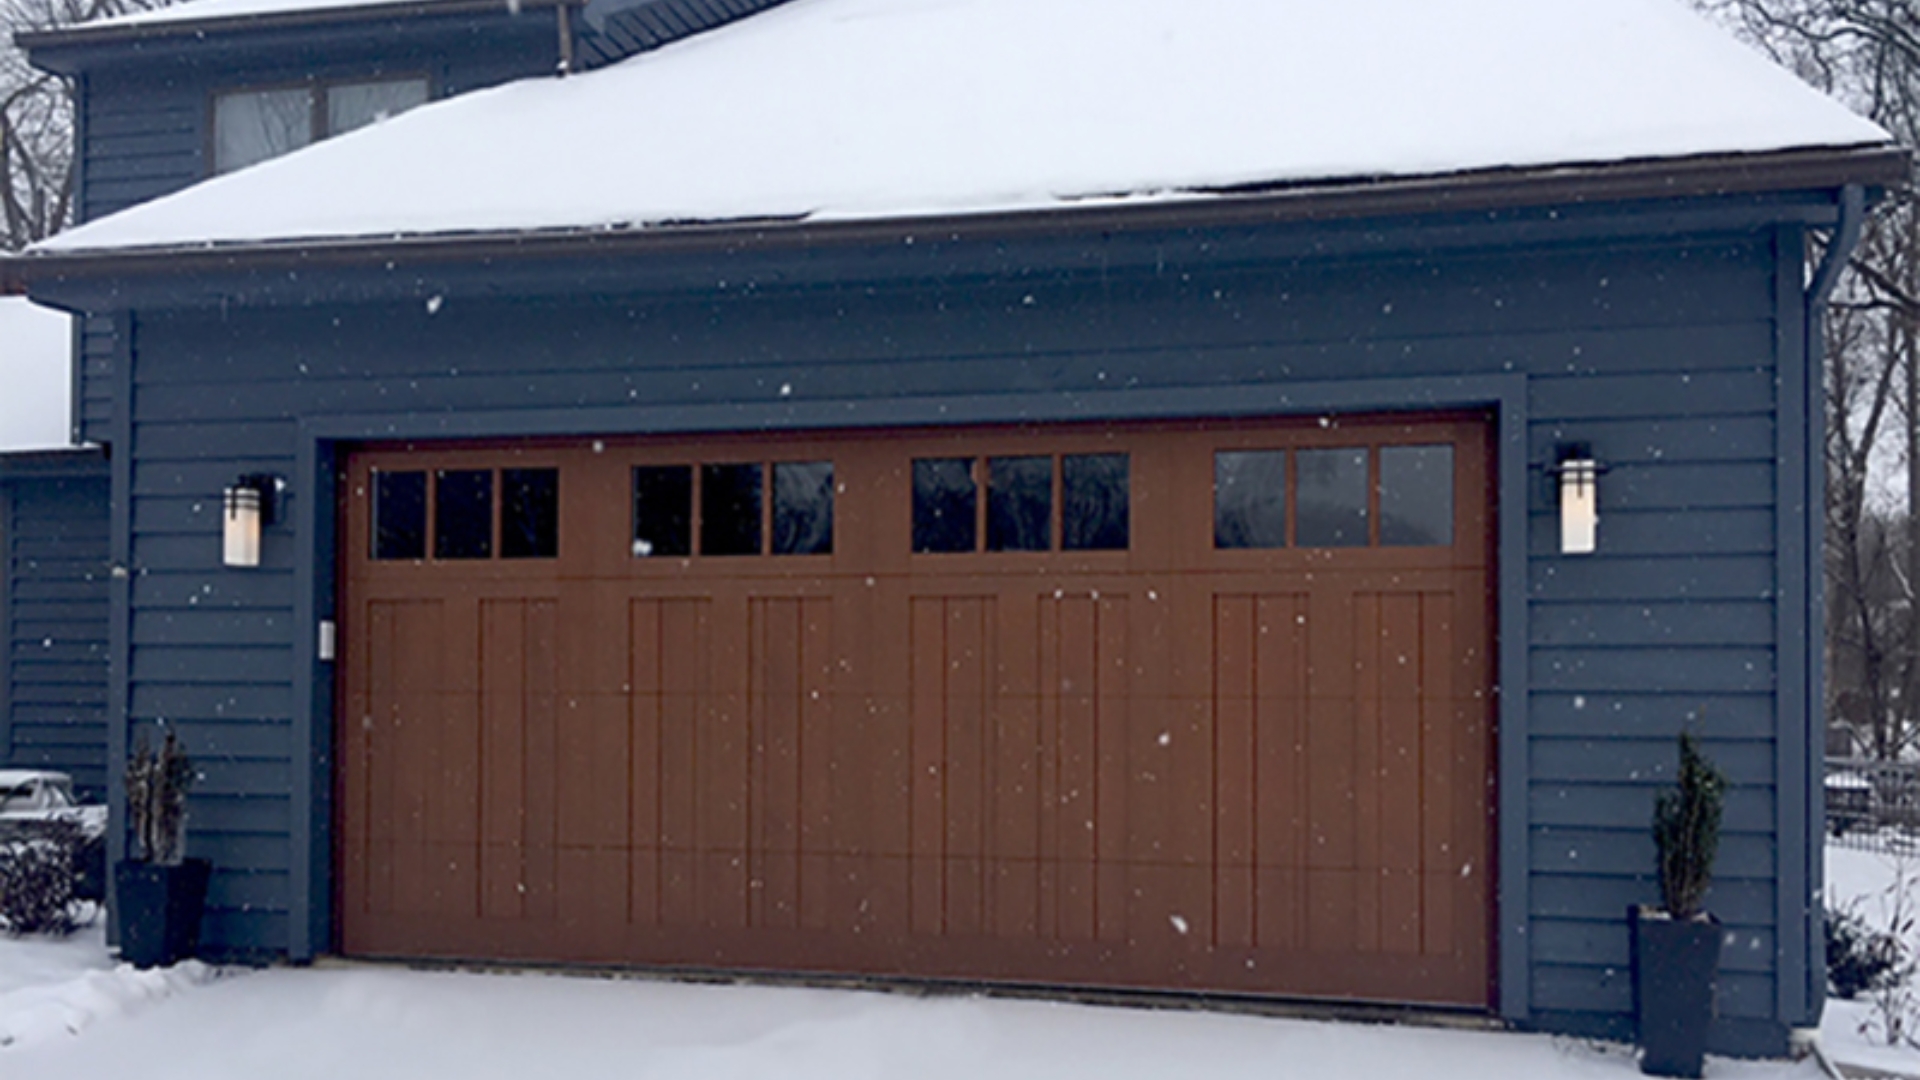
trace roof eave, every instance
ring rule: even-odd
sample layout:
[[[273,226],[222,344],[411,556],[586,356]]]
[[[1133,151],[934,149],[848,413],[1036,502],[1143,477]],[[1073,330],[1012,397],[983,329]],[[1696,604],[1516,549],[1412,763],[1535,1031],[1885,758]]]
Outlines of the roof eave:
[[[197,35],[331,25],[358,22],[510,12],[533,8],[584,7],[589,0],[443,0],[405,0],[391,2],[272,13],[196,19],[182,19],[89,26],[85,24],[52,30],[16,33],[13,44],[31,54],[77,47],[91,47]],[[35,65],[44,66],[45,55],[32,57]]]
[[[430,264],[476,260],[562,258],[577,256],[884,243],[933,234],[968,239],[1264,225],[1323,220],[1401,217],[1557,206],[1839,190],[1852,184],[1879,191],[1907,183],[1912,173],[1911,153],[1895,144],[1870,145],[1529,168],[1507,168],[1416,177],[1368,178],[1192,191],[1192,197],[1146,202],[1104,201],[1034,210],[869,219],[755,219],[628,228],[579,228],[182,245],[37,254],[0,262],[0,286],[129,277],[299,265]]]

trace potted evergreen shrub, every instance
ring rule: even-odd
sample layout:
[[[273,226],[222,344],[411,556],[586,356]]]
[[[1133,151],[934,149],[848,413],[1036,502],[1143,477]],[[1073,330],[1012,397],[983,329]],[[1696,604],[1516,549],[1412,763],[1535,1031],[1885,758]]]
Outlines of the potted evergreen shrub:
[[[142,732],[125,774],[128,813],[134,832],[130,856],[115,865],[114,876],[121,959],[142,968],[170,965],[196,954],[210,868],[208,860],[185,858],[186,799],[195,773],[174,731],[168,730],[157,753]]]
[[[1703,909],[1716,855],[1727,780],[1707,759],[1690,733],[1682,733],[1679,742],[1680,765],[1677,786],[1657,796],[1653,824],[1662,907],[1637,905],[1629,909],[1635,1009],[1644,1074],[1700,1078],[1709,1026],[1713,1017],[1721,939],[1721,924]]]

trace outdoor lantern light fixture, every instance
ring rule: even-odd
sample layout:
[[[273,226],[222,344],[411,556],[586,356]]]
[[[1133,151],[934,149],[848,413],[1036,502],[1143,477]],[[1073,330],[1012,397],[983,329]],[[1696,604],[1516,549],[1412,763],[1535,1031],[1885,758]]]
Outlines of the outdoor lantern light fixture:
[[[254,568],[260,565],[262,528],[274,522],[276,500],[282,482],[276,477],[265,474],[243,475],[223,492],[223,562],[227,567]]]
[[[1598,475],[1605,470],[1594,458],[1590,445],[1583,443],[1573,443],[1560,448],[1557,464],[1552,471],[1558,476],[1562,554],[1591,554],[1596,550],[1598,517],[1597,498]]]

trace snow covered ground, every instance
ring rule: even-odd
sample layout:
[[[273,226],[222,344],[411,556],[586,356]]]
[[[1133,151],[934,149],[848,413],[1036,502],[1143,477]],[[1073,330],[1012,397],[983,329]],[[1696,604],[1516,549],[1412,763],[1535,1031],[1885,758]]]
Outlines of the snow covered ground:
[[[69,444],[69,423],[71,324],[69,316],[32,304],[22,297],[0,297],[0,451],[62,448]]]
[[[531,1076],[608,1075],[695,1080],[786,1078],[832,1080],[1100,1077],[1107,1080],[1202,1076],[1215,1080],[1288,1077],[1528,1078],[1538,1080],[1637,1076],[1626,1050],[1540,1036],[1367,1026],[968,998],[924,998],[839,991],[683,985],[652,981],[533,975],[434,974],[392,969],[273,970],[219,979],[172,1000],[65,1036],[42,1037],[0,1055],[0,1073],[23,1076],[77,1075],[222,1080],[259,1077],[298,1078],[521,1080]],[[1814,1066],[1711,1061],[1709,1076],[1812,1080],[1820,1074]]]
[[[1638,1076],[1629,1048],[1554,1037],[1086,1006],[1060,1003],[679,983],[593,976],[439,973],[378,966],[222,972],[196,964],[145,974],[112,964],[97,923],[66,942],[0,939],[0,1076],[140,1076],[147,1080],[251,1080],[257,1078],[526,1080],[530,1076],[617,1074],[662,1080],[944,1078],[1014,1080],[1087,1076],[1111,1080],[1203,1075],[1213,1080],[1338,1077],[1581,1080]],[[1833,849],[1828,880],[1834,897],[1856,897],[1869,921],[1884,917],[1904,864],[1887,856]],[[1829,1051],[1842,1061],[1920,1077],[1920,1051],[1876,1047],[1857,1030],[1869,1004],[1835,1002],[1822,1032]],[[1707,1076],[1727,1080],[1818,1080],[1815,1063],[1757,1063],[1710,1059]],[[1920,857],[1904,863],[1905,875],[1920,881]]]
[[[1085,1006],[1057,1003],[757,987],[686,985],[660,981],[533,974],[459,974],[371,968],[213,972],[194,964],[159,974],[112,969],[96,926],[68,943],[0,941],[0,1075],[297,1080],[301,1078],[519,1080],[537,1076],[612,1075],[679,1080],[862,1080],[910,1076],[920,1080],[1050,1080],[1081,1076],[1115,1080],[1200,1076],[1215,1080],[1342,1077],[1581,1080],[1638,1076],[1627,1048],[1551,1037]],[[1707,1075],[1728,1080],[1818,1080],[1814,1063],[1749,1063],[1711,1059]]]
[[[1829,906],[1852,906],[1871,928],[1885,930],[1898,919],[1908,924],[1904,936],[1910,949],[1920,949],[1920,851],[1897,855],[1829,847],[1827,853],[1827,893]],[[1843,1062],[1920,1076],[1920,1048],[1887,1046],[1873,1002],[1864,995],[1857,1001],[1830,1000],[1822,1026],[1822,1041],[1831,1056]],[[1908,986],[1903,994],[1902,1007],[1920,1020],[1920,986]]]

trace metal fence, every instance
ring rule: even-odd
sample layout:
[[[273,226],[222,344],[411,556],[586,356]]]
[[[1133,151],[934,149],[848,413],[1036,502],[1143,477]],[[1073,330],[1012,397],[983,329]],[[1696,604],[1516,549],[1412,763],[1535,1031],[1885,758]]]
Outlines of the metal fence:
[[[1920,851],[1920,762],[1885,762],[1857,759],[1827,758],[1825,774],[1825,802],[1828,842],[1836,846],[1881,851]]]

